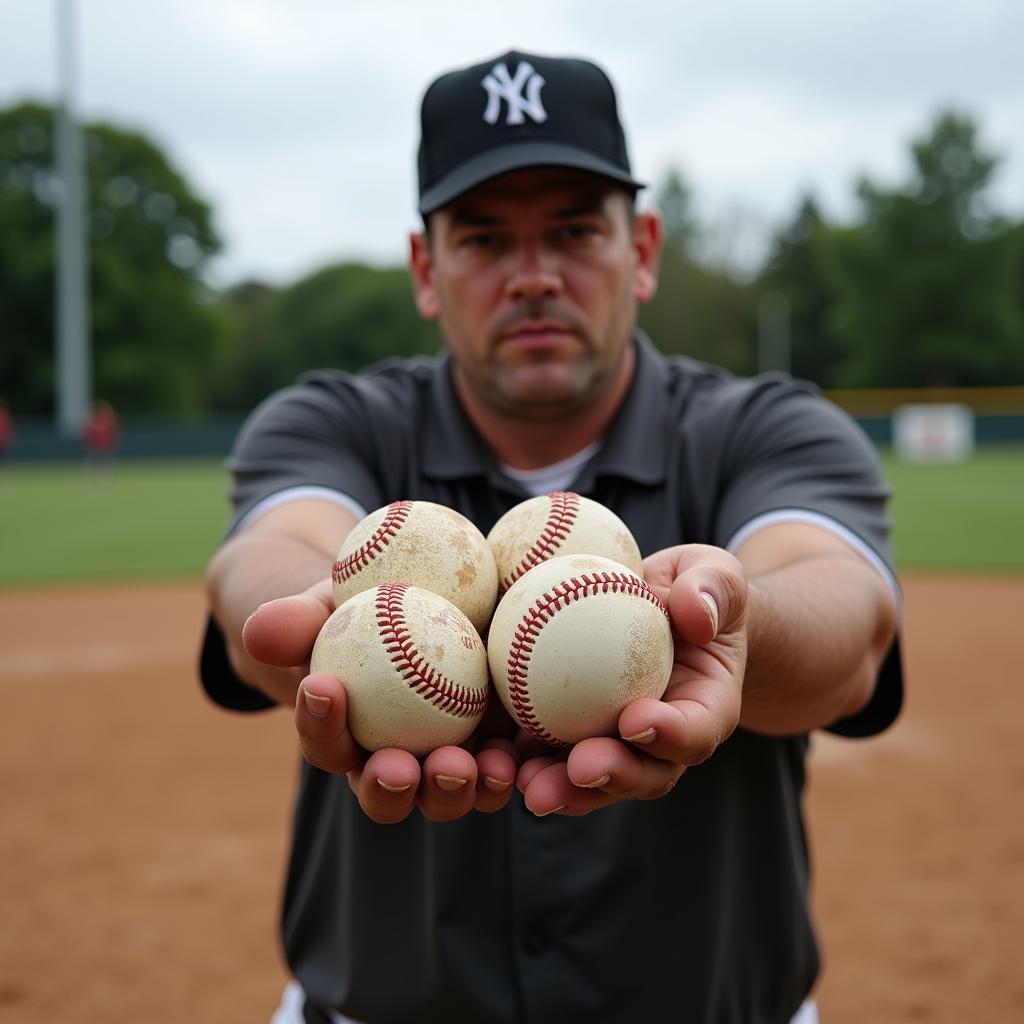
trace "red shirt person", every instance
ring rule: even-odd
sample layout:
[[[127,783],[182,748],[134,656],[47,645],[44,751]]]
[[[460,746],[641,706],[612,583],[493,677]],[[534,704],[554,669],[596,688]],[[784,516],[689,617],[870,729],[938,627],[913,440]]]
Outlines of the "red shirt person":
[[[102,401],[95,404],[90,413],[85,426],[84,439],[86,454],[90,459],[105,460],[113,457],[119,446],[121,438],[121,424],[116,412],[109,402]]]
[[[8,403],[4,400],[0,400],[0,460],[3,460],[7,453],[13,446],[15,438],[15,428],[13,418],[10,412]]]

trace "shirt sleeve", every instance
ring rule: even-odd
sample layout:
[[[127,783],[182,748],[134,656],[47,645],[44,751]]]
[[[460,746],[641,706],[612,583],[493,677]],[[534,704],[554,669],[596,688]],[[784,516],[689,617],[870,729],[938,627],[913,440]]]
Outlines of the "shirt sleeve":
[[[309,488],[332,493],[370,511],[381,506],[382,487],[374,468],[378,438],[372,437],[373,406],[385,400],[370,384],[342,374],[319,373],[302,379],[297,385],[275,393],[254,410],[241,429],[226,465],[234,477],[230,495],[233,509],[226,536],[237,531],[251,511],[277,495]],[[256,711],[274,706],[274,702],[260,691],[239,679],[230,667],[223,634],[212,616],[208,616],[200,653],[199,674],[206,693],[219,705],[238,711]]]
[[[370,397],[354,378],[327,374],[315,376],[271,396],[252,413],[241,429],[227,463],[234,479],[230,496],[234,510],[227,534],[234,532],[252,509],[276,494],[299,488],[316,488],[337,492],[368,511],[381,505],[381,487],[372,468],[374,452],[366,403]]]
[[[771,376],[750,382],[732,384],[723,397],[733,408],[719,411],[720,421],[731,425],[721,439],[724,470],[714,530],[716,544],[726,547],[750,525],[787,519],[814,522],[833,529],[878,568],[899,597],[890,538],[890,521],[886,507],[891,492],[883,476],[876,450],[853,419],[823,398],[810,386]],[[859,713],[831,724],[830,731],[851,736],[872,735],[885,729],[899,714],[903,690],[900,644],[898,636],[881,667],[872,699]]]

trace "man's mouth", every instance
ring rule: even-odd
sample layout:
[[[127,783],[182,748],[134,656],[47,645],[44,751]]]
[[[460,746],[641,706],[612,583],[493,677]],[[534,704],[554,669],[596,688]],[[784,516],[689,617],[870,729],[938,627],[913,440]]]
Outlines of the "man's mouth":
[[[503,332],[499,341],[511,343],[517,347],[529,350],[534,349],[538,350],[562,343],[568,337],[574,336],[574,332],[566,324],[554,321],[542,320],[544,321],[521,321]]]

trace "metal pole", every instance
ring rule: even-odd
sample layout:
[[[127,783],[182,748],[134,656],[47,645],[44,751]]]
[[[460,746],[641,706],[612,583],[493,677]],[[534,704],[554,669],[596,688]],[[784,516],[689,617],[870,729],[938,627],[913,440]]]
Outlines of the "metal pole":
[[[92,378],[89,323],[88,250],[85,228],[86,184],[82,133],[76,117],[77,56],[76,52],[74,0],[57,0],[58,61],[59,99],[56,115],[56,153],[59,184],[57,208],[56,325],[57,342],[56,361],[56,401],[58,430],[65,436],[81,437],[91,401]]]
[[[760,296],[758,310],[759,318],[759,371],[763,373],[773,371],[790,372],[790,309],[787,297],[779,292],[767,292]]]

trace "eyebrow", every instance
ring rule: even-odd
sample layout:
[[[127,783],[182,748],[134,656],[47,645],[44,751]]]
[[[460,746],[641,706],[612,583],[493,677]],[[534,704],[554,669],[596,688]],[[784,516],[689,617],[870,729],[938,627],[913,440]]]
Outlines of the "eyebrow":
[[[498,225],[502,222],[498,218],[491,217],[469,206],[453,206],[448,213],[451,224],[456,227],[486,227]]]

